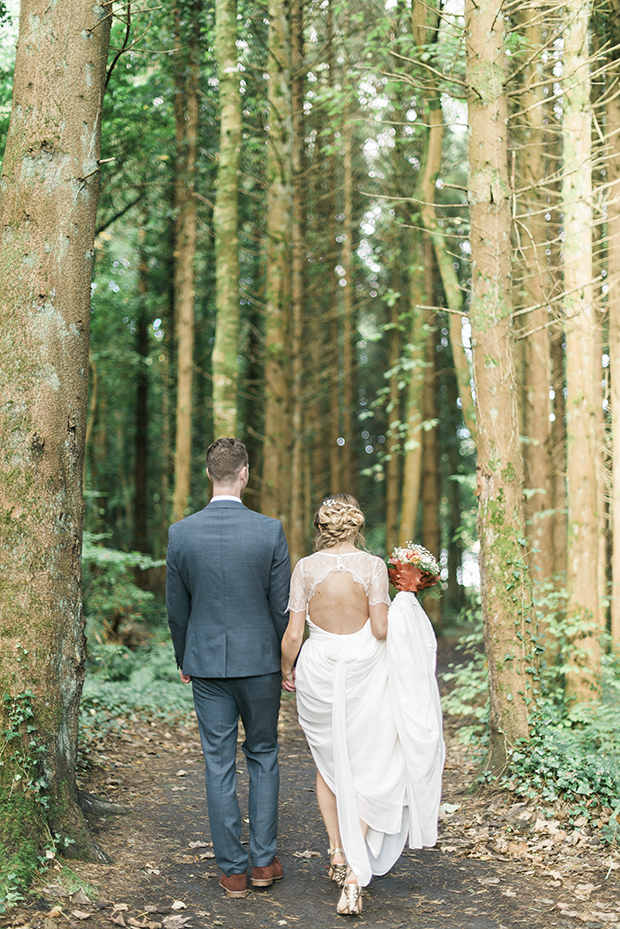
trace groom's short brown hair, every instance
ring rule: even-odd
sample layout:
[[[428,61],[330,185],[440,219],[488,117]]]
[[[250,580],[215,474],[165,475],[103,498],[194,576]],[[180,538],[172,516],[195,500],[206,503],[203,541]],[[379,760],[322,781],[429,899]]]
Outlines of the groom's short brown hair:
[[[236,479],[241,469],[249,464],[247,451],[245,445],[238,439],[226,437],[220,437],[209,446],[206,455],[206,465],[211,481],[220,484]]]

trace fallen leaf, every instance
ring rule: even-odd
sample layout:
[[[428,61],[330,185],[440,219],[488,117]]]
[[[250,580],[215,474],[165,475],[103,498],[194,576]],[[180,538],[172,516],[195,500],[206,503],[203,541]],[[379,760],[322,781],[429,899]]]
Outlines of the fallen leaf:
[[[113,911],[126,911],[129,909],[129,905],[125,903],[115,903],[112,905]]]
[[[314,851],[306,850],[302,852],[294,852],[293,857],[305,859],[310,859],[316,857],[321,857],[321,853]]]
[[[184,926],[191,921],[191,917],[186,917],[175,915],[164,917],[163,922],[163,926],[167,929],[180,929]]]
[[[184,791],[188,789],[186,786],[174,786],[170,789],[173,791]]]
[[[62,886],[58,885],[48,885],[42,889],[42,893],[55,896],[62,897],[68,896],[67,892]]]
[[[209,851],[200,852],[198,855],[199,860],[211,859],[215,859],[215,855],[213,851],[207,850]]]
[[[125,921],[122,912],[114,911],[111,917],[112,922],[122,927],[125,927]]]
[[[451,804],[446,802],[441,804],[439,808],[439,812],[440,816],[448,816],[452,814],[461,808],[461,804]]]
[[[77,910],[73,910],[71,915],[77,919],[81,920],[85,920],[90,918],[91,914],[83,911]]]
[[[147,920],[143,919],[141,922],[136,919],[130,916],[127,920],[127,924],[135,929],[148,929],[149,924]]]
[[[181,900],[177,900],[172,903],[171,908],[173,910],[178,910],[185,909],[187,908],[185,903]]]
[[[206,848],[211,847],[212,843],[201,840],[190,842],[188,844],[188,848]]]
[[[184,777],[188,775],[188,772],[182,769],[178,771],[177,770],[176,775],[178,777]]]
[[[479,884],[484,885],[492,885],[500,883],[500,878],[494,877],[488,877],[486,878],[478,878],[477,880]]]
[[[62,911],[60,907],[56,906],[51,909],[49,913],[47,914],[49,918],[55,919],[60,917],[61,915],[62,917]]]
[[[71,902],[75,904],[87,905],[91,903],[90,899],[83,890],[81,887],[76,892],[70,895]]]

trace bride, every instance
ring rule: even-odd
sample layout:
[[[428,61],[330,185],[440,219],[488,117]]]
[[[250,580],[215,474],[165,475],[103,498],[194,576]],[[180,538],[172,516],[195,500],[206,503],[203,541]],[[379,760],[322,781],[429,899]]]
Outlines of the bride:
[[[373,874],[385,874],[400,856],[408,834],[410,848],[435,845],[444,754],[439,697],[435,676],[436,642],[432,627],[413,593],[399,592],[391,605],[386,563],[359,547],[363,545],[364,517],[354,496],[339,493],[324,500],[315,515],[316,553],[299,561],[291,577],[290,620],[282,642],[282,688],[296,692],[298,714],[317,768],[317,799],[329,838],[330,878],[342,887],[337,913],[354,915],[362,912],[362,887],[368,884]],[[420,575],[416,590],[435,582]],[[302,648],[305,622],[311,635]]]

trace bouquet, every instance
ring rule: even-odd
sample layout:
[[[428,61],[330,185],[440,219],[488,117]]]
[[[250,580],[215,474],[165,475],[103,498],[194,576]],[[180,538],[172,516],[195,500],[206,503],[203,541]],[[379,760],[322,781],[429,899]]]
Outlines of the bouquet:
[[[397,590],[409,591],[414,593],[437,584],[439,580],[440,570],[437,560],[429,551],[422,546],[411,542],[406,542],[404,547],[395,547],[388,559],[388,572],[390,580]]]

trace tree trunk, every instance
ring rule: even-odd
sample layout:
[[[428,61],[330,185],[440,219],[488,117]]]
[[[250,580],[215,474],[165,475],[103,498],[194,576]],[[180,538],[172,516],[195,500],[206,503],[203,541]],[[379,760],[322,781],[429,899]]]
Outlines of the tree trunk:
[[[437,425],[425,430],[422,437],[422,544],[439,559],[440,549],[440,525],[439,521],[440,487],[439,477],[440,473],[438,434]],[[437,385],[437,367],[436,334],[435,328],[429,326],[426,337],[425,354],[426,361],[424,391],[423,418],[427,423],[438,418],[436,397]],[[424,248],[425,264],[425,291],[432,301],[433,288],[433,248],[429,238],[425,236]],[[437,633],[441,633],[441,600],[428,598],[424,607]]]
[[[147,516],[148,512],[147,495],[148,469],[148,407],[149,375],[146,361],[149,351],[149,320],[146,302],[148,291],[148,267],[145,247],[146,227],[146,216],[143,215],[141,224],[138,231],[139,256],[138,261],[138,284],[139,306],[136,328],[136,351],[138,359],[136,393],[135,473],[134,520],[134,548],[138,551],[147,552]],[[137,575],[141,577],[142,571]]]
[[[551,432],[553,492],[552,502],[553,512],[553,574],[560,588],[565,586],[567,563],[567,518],[566,479],[566,428],[565,377],[564,366],[565,360],[563,344],[565,334],[557,328],[551,335],[552,383],[554,392],[553,407],[553,418]]]
[[[179,8],[174,11],[176,41],[184,48],[176,54],[174,71],[175,93],[174,102],[176,147],[174,281],[175,316],[177,343],[177,394],[174,490],[171,521],[175,522],[187,515],[191,488],[192,406],[195,288],[194,279],[197,221],[197,202],[195,197],[196,163],[198,138],[200,65],[199,50],[201,0],[193,0],[187,30],[182,23]]]
[[[0,708],[0,859],[25,882],[38,866],[37,857],[53,836],[59,835],[62,853],[102,860],[76,803],[75,771],[79,704],[84,674],[84,642],[81,591],[81,555],[83,510],[82,475],[86,422],[90,292],[99,174],[101,112],[110,24],[106,9],[81,0],[60,0],[56,3],[22,0],[11,117],[2,173],[0,280],[0,391],[2,395],[0,481],[2,591],[0,595],[0,691],[5,695]],[[65,848],[65,837],[76,842]]]
[[[409,282],[407,297],[409,304],[406,358],[409,369],[407,373],[409,379],[404,404],[405,408],[403,418],[406,430],[403,452],[403,470],[402,493],[398,537],[398,544],[403,545],[408,541],[415,541],[415,533],[422,478],[423,406],[425,371],[426,312],[418,307],[426,304],[423,268],[423,244],[418,233],[408,230],[410,237],[416,236],[410,243],[412,253],[407,262],[409,269]]]
[[[353,203],[353,169],[352,165],[353,125],[351,114],[347,111],[345,115],[343,128],[344,146],[343,175],[343,208],[344,218],[342,230],[343,240],[341,258],[346,284],[342,292],[343,304],[343,436],[345,443],[343,447],[342,462],[343,486],[346,492],[356,496],[357,492],[357,471],[354,453],[355,375],[354,350],[356,326],[354,298]]]
[[[216,252],[216,332],[212,355],[214,436],[237,436],[237,398],[240,313],[239,282],[238,199],[242,130],[240,76],[237,67],[237,0],[216,0],[216,26],[215,45],[218,68],[220,108],[220,145],[217,180],[217,189],[213,221]]]
[[[289,403],[290,387],[291,270],[292,216],[292,145],[291,44],[287,5],[280,0],[269,0],[269,140],[267,174],[268,191],[267,212],[267,242],[265,350],[265,386],[266,402],[261,502],[262,513],[281,519],[287,530],[290,516],[290,485],[291,421]]]
[[[571,657],[567,680],[567,692],[581,700],[592,699],[597,690],[597,675],[600,670],[599,612],[597,581],[598,553],[597,514],[597,379],[601,380],[600,359],[592,286],[592,227],[591,124],[588,37],[591,4],[582,0],[571,0],[565,7],[563,86],[563,152],[564,274],[566,331],[568,551],[567,555],[568,623],[575,626],[574,645],[578,651]]]
[[[505,767],[507,749],[529,734],[529,708],[532,698],[531,667],[533,650],[531,593],[525,552],[522,494],[523,469],[519,440],[517,401],[511,323],[511,222],[507,159],[507,100],[505,89],[504,15],[499,0],[466,1],[466,16],[469,131],[469,196],[471,208],[472,292],[471,320],[475,386],[477,402],[477,492],[479,500],[478,526],[481,549],[481,594],[489,672],[491,736],[489,766],[496,771]]]
[[[547,308],[549,287],[548,261],[545,252],[549,226],[545,219],[546,195],[535,186],[547,175],[546,144],[549,140],[545,128],[544,64],[542,55],[543,31],[540,13],[530,9],[523,12],[526,55],[529,62],[524,74],[524,87],[521,101],[525,131],[519,161],[520,183],[531,189],[522,196],[520,206],[519,252],[524,259],[522,288],[527,306],[537,307],[526,315],[524,324],[529,334],[523,340],[524,384],[524,431],[528,440],[524,448],[525,483],[531,494],[526,504],[530,562],[533,582],[547,582],[553,574],[553,542],[551,452],[550,442],[551,436],[550,406],[551,366]]]
[[[305,555],[304,494],[304,351],[305,231],[305,213],[303,171],[304,163],[304,125],[303,110],[304,88],[303,55],[303,0],[294,0],[291,10],[291,29],[293,74],[292,91],[293,145],[292,165],[293,175],[292,334],[292,423],[291,490],[291,520],[288,541],[292,565]]]
[[[610,516],[612,527],[612,550],[611,631],[612,643],[616,649],[620,649],[620,276],[620,97],[620,54],[617,47],[620,42],[620,2],[614,0],[609,17],[611,60],[608,65],[608,101],[606,105],[606,131],[608,142],[607,175],[608,191],[608,218],[607,237],[608,273],[609,341],[611,392],[610,398],[611,414],[611,438],[612,484],[610,504]]]
[[[402,462],[400,433],[401,407],[401,391],[399,385],[402,376],[399,369],[401,346],[401,328],[399,307],[401,297],[403,272],[400,266],[402,258],[400,254],[400,238],[397,227],[392,227],[392,254],[395,260],[395,266],[392,270],[392,289],[400,296],[394,300],[390,309],[389,352],[388,357],[389,389],[387,410],[386,451],[387,459],[385,467],[386,519],[386,549],[388,554],[398,542],[399,509],[401,485],[401,466]]]

